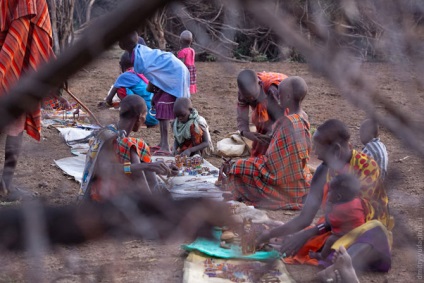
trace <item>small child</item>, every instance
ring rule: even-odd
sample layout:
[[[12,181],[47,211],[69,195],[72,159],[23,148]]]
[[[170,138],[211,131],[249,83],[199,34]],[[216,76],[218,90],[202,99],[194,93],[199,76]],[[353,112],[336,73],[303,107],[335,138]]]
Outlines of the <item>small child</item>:
[[[388,154],[386,148],[386,146],[382,143],[378,137],[379,133],[378,132],[378,124],[371,119],[367,119],[362,122],[360,129],[360,139],[364,146],[362,152],[371,157],[376,161],[379,166],[381,172],[380,175],[381,180],[385,179],[387,173],[388,159]]]
[[[347,174],[342,174],[337,176],[330,182],[328,194],[328,200],[325,214],[326,224],[331,226],[332,235],[327,239],[324,246],[320,252],[309,252],[310,257],[320,260],[323,260],[327,258],[331,252],[332,245],[342,236],[365,223],[365,213],[363,203],[359,196],[361,184],[355,176]]]
[[[150,114],[152,97],[153,97],[153,93],[147,91],[148,80],[142,74],[138,74],[134,71],[132,62],[130,56],[128,52],[124,52],[121,56],[119,64],[121,69],[121,75],[117,79],[113,86],[110,90],[106,99],[107,105],[112,105],[113,96],[114,97],[116,93],[120,100],[121,100],[128,95],[132,95],[135,94],[143,98],[146,104],[147,108],[147,115],[145,123],[147,127],[151,127],[155,126],[159,123],[157,119]]]
[[[151,157],[149,148],[145,142],[140,138],[134,138],[129,136],[132,131],[137,132],[144,123],[147,115],[147,108],[144,100],[140,97],[136,95],[131,95],[124,98],[121,102],[119,116],[119,121],[117,125],[110,125],[99,132],[91,143],[89,151],[87,155],[81,186],[81,193],[88,199],[98,201],[112,198],[127,188],[146,194],[157,191],[160,186],[157,181],[155,173],[163,175],[167,175],[171,173],[169,167],[163,162],[151,162]]]
[[[178,98],[174,105],[174,113],[176,117],[175,121],[173,123],[173,131],[175,140],[174,143],[174,154],[179,154],[187,156],[191,156],[197,154],[204,155],[201,153],[210,154],[214,149],[211,140],[207,123],[205,119],[198,114],[197,110],[193,107],[190,98]]]
[[[194,49],[190,47],[192,43],[193,37],[191,32],[187,30],[185,30],[181,33],[180,38],[180,44],[182,49],[178,52],[177,57],[182,60],[182,61],[187,67],[190,73],[190,94],[195,94],[197,91],[196,79],[197,75],[196,76],[195,57],[195,51]]]
[[[154,87],[150,88],[154,94],[152,101],[156,112],[156,118],[159,122],[161,138],[155,155],[171,155],[168,138],[169,128],[169,121],[175,118],[173,111],[173,105],[177,97],[190,97],[189,84],[190,86],[190,75],[186,66],[176,57],[171,53],[162,51],[158,49],[152,49],[144,45],[138,44],[138,36],[135,31],[123,37],[119,42],[120,49],[128,51],[132,58],[135,72],[145,75],[149,81],[149,85]]]

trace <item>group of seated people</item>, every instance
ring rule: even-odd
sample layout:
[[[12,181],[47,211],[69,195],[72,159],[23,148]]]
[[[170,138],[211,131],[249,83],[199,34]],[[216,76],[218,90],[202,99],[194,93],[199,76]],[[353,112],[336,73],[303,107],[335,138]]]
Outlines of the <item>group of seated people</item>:
[[[308,93],[307,83],[300,77],[267,72],[257,73],[251,70],[242,70],[237,77],[238,90],[237,122],[241,135],[253,141],[252,157],[235,161],[228,173],[228,197],[263,209],[284,209],[301,210],[300,214],[280,227],[265,231],[256,239],[258,247],[274,238],[283,237],[281,252],[286,263],[307,263],[329,267],[320,274],[324,279],[334,283],[340,275],[333,261],[347,251],[356,270],[366,270],[389,271],[391,263],[391,231],[393,222],[388,210],[388,198],[383,186],[387,168],[387,153],[383,144],[378,140],[378,126],[371,120],[365,120],[360,127],[361,140],[365,146],[362,153],[350,147],[350,129],[342,122],[333,118],[322,123],[311,137],[309,118],[300,106]],[[101,131],[91,145],[83,175],[82,192],[90,199],[100,201],[116,195],[121,187],[130,187],[143,193],[153,193],[162,191],[154,174],[169,175],[174,169],[161,161],[152,162],[150,149],[143,140],[130,137],[132,131],[136,132],[147,122],[149,101],[137,95],[126,95],[121,101],[118,124]],[[175,119],[172,125],[175,140],[172,153],[190,156],[213,149],[206,120],[198,114],[190,99],[180,93],[172,104]],[[131,73],[133,82],[148,84],[131,66],[144,65],[138,69],[151,81],[156,77],[149,72],[146,55],[154,52],[138,45],[135,36],[128,36],[119,45],[129,53],[121,58],[122,71]],[[309,157],[313,150],[321,163],[312,175],[308,166]],[[119,88],[119,78],[107,99],[110,101]],[[252,121],[256,128],[255,132],[249,129],[249,107],[252,113]],[[312,225],[320,207],[325,214]],[[168,60],[179,60],[164,54],[156,54]],[[113,156],[98,153],[104,150],[114,151]],[[156,79],[155,86],[160,85],[160,81]],[[132,88],[127,84],[121,84],[127,88]],[[180,66],[174,62],[172,66]]]

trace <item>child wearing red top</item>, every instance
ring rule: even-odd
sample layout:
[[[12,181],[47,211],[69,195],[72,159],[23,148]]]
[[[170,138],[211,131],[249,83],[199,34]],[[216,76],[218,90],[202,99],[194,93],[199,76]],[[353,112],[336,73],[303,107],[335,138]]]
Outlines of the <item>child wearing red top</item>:
[[[195,53],[194,49],[190,47],[192,42],[192,34],[190,31],[186,30],[181,33],[180,38],[181,50],[178,52],[177,57],[182,60],[182,61],[187,67],[189,71],[190,75],[190,94],[193,94],[197,92],[196,77],[195,57]]]
[[[337,176],[330,182],[328,194],[328,200],[325,213],[326,225],[331,226],[332,235],[327,240],[321,252],[310,252],[310,257],[320,260],[326,259],[331,252],[332,245],[341,237],[349,232],[365,223],[365,213],[362,201],[359,197],[360,187],[360,182],[355,176],[347,174],[342,174]]]

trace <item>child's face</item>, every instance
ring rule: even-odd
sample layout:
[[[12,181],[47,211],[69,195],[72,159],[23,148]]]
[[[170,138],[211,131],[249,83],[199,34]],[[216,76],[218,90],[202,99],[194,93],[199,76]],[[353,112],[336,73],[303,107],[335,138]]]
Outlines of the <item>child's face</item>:
[[[246,102],[252,102],[258,99],[260,92],[261,85],[258,82],[253,88],[242,90],[240,90],[240,92]]]
[[[185,108],[183,109],[176,109],[176,111],[174,111],[174,113],[179,122],[184,123],[186,123],[188,121],[190,113],[190,109]]]

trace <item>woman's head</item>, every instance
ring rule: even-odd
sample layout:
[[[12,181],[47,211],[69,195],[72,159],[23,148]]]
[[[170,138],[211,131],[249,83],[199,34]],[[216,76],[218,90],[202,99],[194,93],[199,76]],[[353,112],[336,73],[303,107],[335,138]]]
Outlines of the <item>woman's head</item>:
[[[241,94],[245,101],[249,102],[253,102],[254,101],[259,97],[261,90],[261,86],[258,78],[256,73],[252,70],[244,70],[239,73],[239,74],[237,78],[237,83],[240,94]]]
[[[339,120],[335,119],[331,119],[326,121],[321,125],[317,129],[313,137],[314,151],[318,159],[323,161],[331,167],[335,169],[342,167],[346,163],[351,151],[349,147],[349,143],[350,135],[349,131],[347,127],[344,123]]]
[[[285,79],[279,84],[278,88],[280,99],[280,104],[284,110],[294,104],[295,105],[299,105],[303,100],[307,94],[308,90],[308,87],[304,79],[298,76],[292,76]]]
[[[175,101],[174,105],[174,109],[173,107],[175,117],[177,118],[179,122],[184,123],[188,121],[192,108],[193,108],[191,100],[188,98],[179,98]]]
[[[119,47],[124,50],[130,52],[128,53],[132,53],[132,51],[137,44],[138,42],[138,35],[136,31],[132,31],[134,32],[131,32],[122,37],[119,41]]]
[[[147,113],[147,107],[144,99],[137,95],[128,95],[121,101],[120,106],[120,110],[119,115],[121,120],[124,120],[133,123],[132,131],[137,132],[140,128],[145,122]]]

